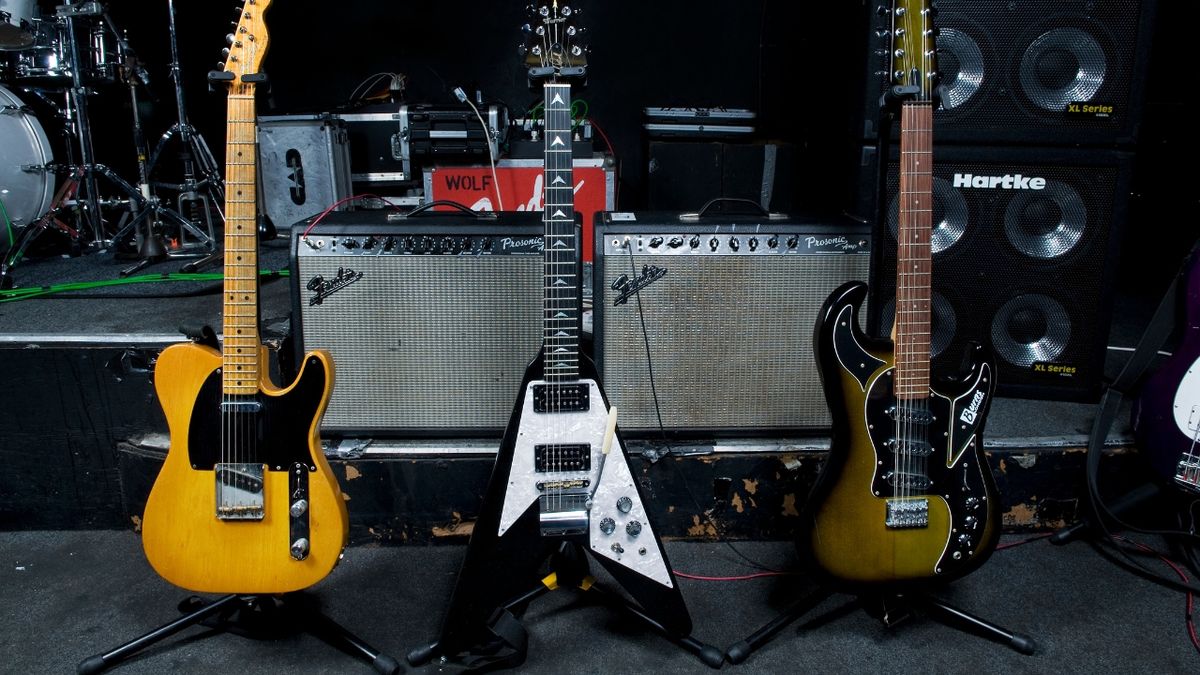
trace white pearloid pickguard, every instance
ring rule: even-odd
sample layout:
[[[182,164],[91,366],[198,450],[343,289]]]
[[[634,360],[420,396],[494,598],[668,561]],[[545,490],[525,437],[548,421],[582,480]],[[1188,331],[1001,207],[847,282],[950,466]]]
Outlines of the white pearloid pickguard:
[[[674,587],[664,557],[640,499],[619,436],[615,437],[607,458],[602,454],[608,415],[599,387],[594,380],[582,380],[590,389],[590,410],[583,412],[538,413],[533,410],[534,386],[548,384],[542,381],[531,382],[526,390],[498,532],[501,537],[539,498],[538,482],[583,479],[589,479],[593,497],[588,516],[588,539],[591,550],[667,587]],[[591,469],[587,472],[537,472],[535,466],[535,446],[551,444],[589,444],[591,448]],[[615,531],[605,535],[599,525],[605,517],[615,520]],[[633,502],[629,513],[619,512],[617,501],[626,496]],[[643,527],[637,536],[627,535],[626,526],[635,519]],[[618,544],[622,552],[614,551],[613,544]]]
[[[1200,359],[1196,360],[1189,368],[1177,388],[1173,404],[1174,419],[1181,433],[1190,439],[1196,439],[1200,425]]]

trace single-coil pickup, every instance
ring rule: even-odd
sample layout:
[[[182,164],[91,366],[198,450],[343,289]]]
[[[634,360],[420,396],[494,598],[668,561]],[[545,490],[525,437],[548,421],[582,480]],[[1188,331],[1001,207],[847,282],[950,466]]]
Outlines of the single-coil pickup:
[[[885,410],[885,414],[892,420],[910,424],[927,425],[931,424],[934,418],[931,411],[925,409],[906,406],[890,406]]]
[[[900,440],[893,438],[887,440],[885,445],[892,453],[905,455],[915,457],[926,457],[932,455],[933,451],[932,445],[927,442],[910,439]]]
[[[578,383],[562,384],[533,384],[533,403],[534,411],[538,413],[579,412],[589,411],[590,405],[590,386],[586,383]]]
[[[892,486],[919,490],[927,490],[932,483],[927,476],[915,473],[895,471],[888,471],[884,476],[885,481]]]
[[[555,472],[585,472],[591,470],[591,444],[548,444],[546,445],[535,445],[535,470],[540,473]]]

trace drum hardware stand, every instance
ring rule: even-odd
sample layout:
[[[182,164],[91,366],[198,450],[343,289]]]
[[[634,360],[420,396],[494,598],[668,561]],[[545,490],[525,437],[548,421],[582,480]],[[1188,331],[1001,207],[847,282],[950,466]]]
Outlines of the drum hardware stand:
[[[204,265],[219,248],[212,215],[214,208],[223,222],[224,186],[217,163],[202,135],[189,123],[182,82],[174,0],[168,0],[169,38],[172,60],[169,68],[174,88],[178,119],[160,138],[146,166],[147,177],[152,173],[167,145],[178,135],[181,145],[182,183],[155,182],[155,186],[179,192],[177,200],[177,211],[194,224],[193,234],[199,234],[201,228],[204,233],[191,242],[181,241],[182,248],[190,255],[208,256],[188,264],[185,268],[197,268]]]
[[[78,255],[77,249],[80,238],[79,232],[57,217],[57,213],[72,199],[79,185],[80,170],[77,170],[57,191],[49,209],[38,221],[24,228],[0,262],[0,290],[9,290],[15,286],[11,271],[27,249],[38,236],[52,226],[66,234],[71,240],[74,254]]]
[[[185,615],[146,634],[109,651],[89,657],[77,665],[77,673],[84,675],[98,673],[128,658],[134,654],[188,627],[199,624],[220,632],[228,632],[253,639],[275,639],[302,631],[315,635],[330,644],[371,663],[374,670],[385,675],[399,673],[402,667],[394,658],[375,649],[322,613],[314,600],[301,592],[278,596],[229,594],[212,601],[206,601],[194,595],[179,603],[179,609]]]
[[[80,145],[80,157],[82,164],[81,190],[83,200],[80,216],[84,226],[79,229],[89,229],[92,236],[91,246],[102,250],[107,246],[96,181],[94,173],[96,169],[87,104],[88,91],[83,82],[80,53],[75,33],[75,17],[98,15],[101,11],[99,2],[88,2],[72,4],[72,0],[64,0],[64,4],[59,6],[56,11],[57,17],[64,20],[65,30],[61,31],[69,49],[68,56],[71,63],[72,84],[67,93],[67,108],[76,112],[73,120]]]

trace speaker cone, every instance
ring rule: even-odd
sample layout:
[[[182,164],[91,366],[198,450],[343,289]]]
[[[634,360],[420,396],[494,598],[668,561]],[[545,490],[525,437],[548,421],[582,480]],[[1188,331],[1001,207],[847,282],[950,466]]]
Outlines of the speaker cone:
[[[966,33],[952,28],[941,28],[936,41],[938,52],[938,70],[941,77],[942,95],[941,107],[946,110],[952,110],[961,106],[971,99],[982,86],[985,70],[982,52],[973,38]]]
[[[931,236],[931,253],[936,254],[955,245],[963,235],[969,223],[969,209],[965,199],[947,180],[935,176],[932,181],[933,205],[933,230]],[[894,239],[898,237],[898,221],[899,205],[898,196],[892,200],[889,212],[889,226]]]
[[[1063,27],[1048,31],[1034,40],[1022,55],[1019,74],[1021,87],[1028,99],[1037,106],[1055,112],[1065,111],[1068,104],[1090,101],[1104,84],[1109,66],[1103,49],[1093,36],[1078,28]]]
[[[1079,243],[1087,226],[1087,208],[1078,192],[1060,181],[1048,180],[1044,189],[1036,192],[1020,192],[1010,201],[1005,211],[1004,226],[1006,237],[1015,248],[1027,255],[1042,259],[1051,259],[1067,254]]]
[[[994,348],[999,355],[1013,365],[1028,367],[1037,362],[1053,362],[1063,353],[1071,339],[1071,320],[1064,307],[1054,299],[1042,294],[1024,294],[1011,299],[998,310],[993,319],[991,333]]]

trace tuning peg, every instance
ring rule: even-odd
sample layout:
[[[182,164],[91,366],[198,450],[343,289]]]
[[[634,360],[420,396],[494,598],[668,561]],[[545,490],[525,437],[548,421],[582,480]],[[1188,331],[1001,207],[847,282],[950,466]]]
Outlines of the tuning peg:
[[[528,46],[524,44],[518,44],[518,51],[519,55],[523,57],[527,55],[529,50]]]
[[[574,11],[570,6],[564,5],[560,10],[560,14],[564,17],[568,17],[572,15]]]
[[[550,12],[549,7],[545,5],[541,5],[538,9],[539,14],[544,17],[548,17]]]
[[[529,23],[526,23],[521,26],[521,32],[526,35],[531,34],[533,29]]]
[[[226,43],[230,45],[234,44],[235,37],[233,33],[230,33],[225,36]]]
[[[227,58],[228,58],[230,53],[230,49],[228,48],[223,48],[221,51],[222,57]]]

